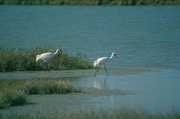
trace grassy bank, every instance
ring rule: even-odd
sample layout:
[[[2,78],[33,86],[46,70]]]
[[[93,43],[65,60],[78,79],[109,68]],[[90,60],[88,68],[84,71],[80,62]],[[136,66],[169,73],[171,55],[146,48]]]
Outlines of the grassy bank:
[[[180,0],[0,0],[0,4],[3,5],[180,5]]]
[[[126,108],[122,108],[122,109],[110,111],[104,110],[103,109],[99,111],[98,112],[92,109],[88,110],[89,109],[84,110],[80,110],[76,112],[70,111],[62,113],[57,113],[53,114],[50,116],[46,116],[40,113],[39,113],[33,117],[29,115],[12,115],[7,117],[7,119],[179,119],[180,117],[180,113],[176,112],[173,112],[164,114],[160,113],[152,114],[147,111],[144,109],[136,109]]]
[[[0,72],[20,71],[38,71],[47,70],[47,66],[40,61],[36,62],[36,55],[41,54],[45,52],[55,52],[56,48],[48,47],[35,47],[37,48],[21,49],[16,49],[0,48]],[[58,52],[55,57],[54,57],[48,61],[48,67],[52,70],[60,70],[79,69],[89,69],[93,67],[92,63],[87,61],[86,56],[82,55],[81,53],[77,53],[76,56],[71,56],[66,53],[67,52],[61,52],[63,53]]]
[[[75,92],[80,92],[82,91],[78,88],[73,86],[68,80],[64,79],[39,79],[19,80],[15,80],[11,79],[13,80],[0,80],[0,109],[2,109],[6,108],[10,106],[14,106],[23,105],[27,103],[28,103],[28,95],[43,94],[63,94]]]

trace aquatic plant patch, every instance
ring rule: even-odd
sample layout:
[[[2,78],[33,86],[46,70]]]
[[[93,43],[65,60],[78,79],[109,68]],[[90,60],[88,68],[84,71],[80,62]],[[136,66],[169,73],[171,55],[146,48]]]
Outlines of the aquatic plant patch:
[[[43,94],[63,94],[75,92],[81,92],[81,89],[72,85],[67,79],[53,79],[47,78],[49,79],[29,79],[19,80],[15,79],[7,80],[0,80],[0,109],[2,109],[6,108],[10,106],[14,106],[23,105],[27,103],[28,101],[28,95]]]
[[[64,94],[74,92],[80,92],[80,89],[76,87],[75,87],[67,80],[51,79],[34,79],[36,80],[29,81],[29,80],[26,82],[26,86],[24,90],[25,90],[26,94],[30,94],[28,95],[35,94]]]
[[[8,88],[1,90],[0,93],[0,109],[6,108],[10,106],[15,106],[24,105],[27,101],[27,96],[24,92],[24,91],[13,89],[6,89]]]

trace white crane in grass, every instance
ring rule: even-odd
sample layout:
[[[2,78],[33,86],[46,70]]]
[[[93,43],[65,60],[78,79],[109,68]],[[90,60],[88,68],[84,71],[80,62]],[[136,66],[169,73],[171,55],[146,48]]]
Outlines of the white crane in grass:
[[[101,65],[104,65],[104,69],[106,72],[106,73],[108,77],[107,69],[106,71],[106,66],[105,66],[107,61],[111,60],[113,57],[114,55],[117,59],[116,53],[115,55],[114,51],[111,55],[111,57],[104,57],[98,58],[98,59],[94,61],[94,67],[98,69],[96,70],[95,75],[96,77],[96,74]]]
[[[39,62],[37,61],[42,60],[44,64],[45,62],[47,67],[47,68],[49,71],[50,72],[49,68],[48,67],[47,61],[51,58],[55,56],[58,52],[59,51],[61,51],[61,49],[57,49],[55,53],[51,52],[42,53],[42,54],[36,56],[36,62]]]

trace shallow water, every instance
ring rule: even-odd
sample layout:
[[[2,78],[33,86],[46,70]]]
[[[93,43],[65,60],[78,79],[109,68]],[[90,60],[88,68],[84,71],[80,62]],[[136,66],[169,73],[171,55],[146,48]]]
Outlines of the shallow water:
[[[137,72],[133,69],[134,73],[128,69],[126,73],[118,73],[108,76],[104,75],[105,73],[102,69],[97,76],[93,76],[94,71],[90,70],[86,71],[68,71],[73,76],[68,79],[75,85],[83,88],[81,89],[87,93],[83,93],[77,94],[79,93],[60,95],[37,95],[29,96],[29,98],[34,104],[25,105],[25,106],[12,107],[9,109],[4,110],[0,110],[0,113],[4,115],[18,114],[20,115],[24,114],[28,114],[33,115],[41,113],[46,115],[50,115],[54,113],[58,113],[65,112],[70,110],[72,111],[76,111],[80,109],[93,109],[98,110],[102,109],[111,111],[115,109],[120,109],[125,107],[128,108],[133,108],[137,109],[142,108],[152,113],[169,113],[175,110],[180,113],[180,97],[179,93],[180,87],[179,88],[180,82],[180,71],[176,70],[162,69],[147,69],[149,70],[144,69]],[[81,74],[84,73],[84,75],[75,76],[78,74]],[[66,74],[66,72],[63,73]]]
[[[173,109],[180,111],[180,95],[178,95],[178,93],[180,89],[179,84],[180,86],[180,72],[175,70],[158,70],[160,71],[155,71],[143,73],[138,74],[118,75],[109,76],[107,77],[103,75],[99,75],[95,78],[96,77],[84,77],[80,78],[76,81],[73,81],[74,84],[80,86],[92,88],[96,88],[102,90],[126,90],[134,92],[136,94],[130,95],[121,96],[117,95],[111,95],[103,97],[99,97],[104,99],[100,101],[102,103],[96,105],[95,107],[103,106],[101,107],[105,108],[109,108],[113,109],[118,108],[121,106],[116,104],[122,104],[128,106],[136,105],[141,106],[152,112],[161,111],[165,112],[169,112]],[[98,102],[99,98],[96,98],[92,99],[96,102]]]

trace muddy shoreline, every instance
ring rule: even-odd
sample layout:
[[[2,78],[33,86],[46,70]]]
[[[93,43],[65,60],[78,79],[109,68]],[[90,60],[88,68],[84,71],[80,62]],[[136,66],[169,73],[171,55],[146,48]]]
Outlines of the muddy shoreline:
[[[29,95],[28,98],[28,104],[21,106],[17,106],[11,107],[7,109],[1,109],[0,112],[4,117],[15,114],[16,115],[27,115],[33,116],[41,114],[48,116],[49,116],[56,113],[58,114],[61,113],[65,113],[71,111],[76,111],[83,110],[94,109],[98,110],[99,108],[90,105],[94,105],[99,103],[104,104],[100,101],[106,100],[109,97],[119,96],[132,95],[136,95],[136,92],[134,91],[120,90],[108,90],[110,89],[104,90],[100,90],[93,88],[87,88],[83,87],[82,90],[84,91],[81,93],[77,93],[61,94],[41,95]],[[98,99],[98,103],[96,100],[93,99]]]
[[[0,80],[3,79],[26,79],[43,78],[68,78],[73,77],[86,76],[84,77],[90,76],[94,76],[95,72],[95,69],[86,69],[84,70],[70,70],[54,71],[50,71],[50,73],[47,71],[26,71],[10,72],[0,73]],[[119,75],[132,74],[136,74],[146,72],[157,71],[161,71],[158,69],[146,68],[128,67],[123,67],[119,68],[107,68],[107,69],[109,76],[114,75]],[[104,69],[99,69],[99,73],[98,71],[97,75],[106,75]]]
[[[21,106],[16,106],[5,109],[0,110],[0,113],[4,115],[6,118],[6,116],[14,114],[19,115],[23,115],[27,114],[33,116],[38,115],[36,114],[50,115],[56,113],[63,113],[70,110],[73,111],[77,111],[81,109],[83,110],[86,109],[96,109],[96,107],[92,107],[91,105],[97,104],[109,97],[117,96],[134,95],[137,93],[135,91],[119,90],[100,90],[93,88],[82,88],[83,92],[84,93],[78,93],[62,94],[42,95],[30,95],[28,96],[29,102],[28,104]],[[99,101],[95,100],[93,99],[99,99]]]

